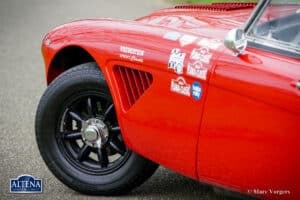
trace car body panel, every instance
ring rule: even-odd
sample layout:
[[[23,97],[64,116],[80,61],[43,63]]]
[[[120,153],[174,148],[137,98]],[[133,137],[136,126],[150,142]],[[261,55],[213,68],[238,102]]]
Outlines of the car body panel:
[[[290,190],[294,196],[261,195],[265,198],[296,199],[293,197],[299,197],[298,188],[299,173],[297,171],[299,138],[298,134],[300,113],[299,92],[293,84],[300,79],[299,60],[249,48],[244,55],[236,57],[220,43],[230,29],[242,26],[251,12],[252,8],[226,11],[187,9],[163,9],[134,21],[105,19],[76,21],[59,27],[47,34],[43,41],[42,50],[45,62],[47,82],[48,84],[64,70],[58,66],[52,66],[56,55],[65,48],[74,46],[82,48],[92,56],[101,69],[111,91],[125,143],[132,150],[158,163],[189,177],[256,196],[260,196],[248,190],[257,189]],[[122,66],[150,73],[153,78],[152,84],[129,109],[124,105],[124,96],[119,86],[121,81],[115,74],[115,66]],[[194,49],[204,48],[202,40],[211,40],[220,42],[215,48],[208,48],[211,57],[205,65],[208,74],[205,79],[191,76],[186,73]],[[182,77],[188,85],[201,84],[203,94],[199,100],[171,91],[171,82]],[[178,49],[185,54],[183,74],[177,73],[168,66],[173,49]],[[194,37],[195,41],[187,44],[173,38],[165,39],[166,35],[173,32]],[[122,52],[122,47],[144,53],[134,55]]]
[[[288,58],[257,50],[248,49],[244,55],[237,57],[233,57],[231,51],[226,51],[223,56],[219,57],[218,63],[210,80],[209,91],[205,107],[198,145],[198,170],[200,179],[209,180],[215,183],[224,184],[243,192],[271,199],[288,199],[299,196],[298,186],[300,175],[296,166],[300,162],[298,148],[300,144],[299,138],[300,118],[300,90],[293,85],[300,77],[299,60]],[[281,195],[273,194],[274,190],[281,190],[287,192]]]
[[[192,44],[181,47],[178,41],[169,41],[163,38],[164,34],[168,33],[170,30],[165,30],[160,27],[155,28],[151,25],[141,24],[137,22],[106,20],[88,20],[86,21],[79,21],[67,24],[55,30],[47,35],[44,40],[43,50],[46,54],[45,59],[47,68],[45,72],[49,72],[52,60],[59,51],[66,47],[73,46],[78,46],[86,50],[96,61],[100,67],[109,85],[115,104],[121,128],[126,145],[135,151],[161,164],[192,178],[197,179],[197,174],[195,161],[198,135],[206,91],[207,83],[213,64],[218,56],[225,48],[221,46],[218,50],[212,50],[212,56],[209,63],[205,66],[208,69],[207,80],[203,80],[189,76],[184,77],[186,82],[190,85],[195,82],[201,83],[203,95],[199,101],[175,93],[170,91],[171,80],[175,80],[181,76],[175,73],[174,70],[168,69],[168,62],[172,49],[179,48],[189,57],[194,48],[199,48],[197,44]],[[114,66],[124,66],[145,71],[151,73],[153,77],[153,83],[143,96],[128,110],[125,109],[121,101],[122,99],[118,90],[117,83],[113,70]],[[146,52],[143,56],[143,62],[133,62],[129,59],[120,58],[120,46],[141,49]],[[198,41],[202,38],[194,34]],[[47,41],[51,40],[51,44],[47,46]],[[185,67],[189,60],[185,59]],[[113,28],[113,33],[108,32]],[[48,82],[52,81],[48,77]],[[158,97],[153,100],[153,96]],[[188,117],[193,115],[193,119]]]

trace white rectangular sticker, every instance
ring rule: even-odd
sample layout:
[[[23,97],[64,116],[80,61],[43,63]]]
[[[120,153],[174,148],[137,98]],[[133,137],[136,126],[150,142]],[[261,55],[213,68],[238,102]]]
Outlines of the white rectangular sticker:
[[[204,48],[202,48],[196,49],[198,48],[193,49],[192,53],[191,54],[190,59],[194,60],[198,60],[204,63],[209,64],[210,60],[212,56],[212,54],[210,53],[208,48],[202,47]]]
[[[221,40],[217,39],[210,39],[204,38],[200,40],[197,44],[203,47],[207,47],[207,48],[216,50],[221,44]]]
[[[179,77],[176,79],[172,79],[171,82],[170,90],[173,92],[184,95],[185,96],[189,96],[190,98],[191,89],[191,85],[186,83],[185,79],[183,77]]]
[[[173,69],[177,74],[181,74],[183,73],[184,61],[186,54],[182,52],[180,51],[182,50],[175,48],[177,49],[173,49],[171,52],[168,64],[168,69]]]
[[[187,75],[189,75],[193,77],[203,79],[201,80],[206,80],[208,69],[204,68],[201,62],[200,61],[196,61],[193,63],[189,63],[187,69]]]
[[[190,35],[183,35],[179,40],[181,46],[183,47],[187,45],[192,44],[197,38],[197,37]]]
[[[145,60],[143,58],[144,54],[144,50],[142,50],[138,49],[125,46],[120,46],[120,58],[126,59],[131,61],[142,62]]]

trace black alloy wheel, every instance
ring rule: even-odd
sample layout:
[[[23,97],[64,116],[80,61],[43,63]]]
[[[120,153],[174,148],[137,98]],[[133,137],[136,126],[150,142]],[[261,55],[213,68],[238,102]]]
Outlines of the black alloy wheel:
[[[158,165],[134,152],[127,148],[123,140],[116,112],[108,86],[97,64],[93,62],[76,66],[64,72],[51,82],[41,99],[37,111],[35,124],[37,144],[42,157],[50,171],[63,183],[76,191],[87,194],[100,195],[117,195],[127,193],[147,180],[157,169]]]
[[[87,173],[96,174],[101,174],[110,173],[114,170],[117,170],[126,160],[129,156],[130,153],[124,144],[121,134],[113,104],[111,98],[96,91],[90,90],[75,95],[65,102],[65,107],[58,121],[57,132],[57,141],[66,158],[77,168]]]

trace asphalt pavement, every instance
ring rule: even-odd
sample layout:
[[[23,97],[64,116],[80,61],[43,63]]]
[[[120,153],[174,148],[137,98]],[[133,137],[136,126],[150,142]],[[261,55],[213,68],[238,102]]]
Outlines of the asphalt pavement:
[[[129,194],[121,197],[107,197],[82,195],[65,186],[53,176],[44,163],[38,151],[35,139],[34,126],[35,113],[39,99],[46,88],[44,65],[40,49],[42,37],[55,26],[74,20],[86,18],[98,18],[102,17],[124,19],[133,19],[147,14],[156,9],[171,6],[166,1],[158,0],[112,0],[108,1],[102,0],[91,0],[87,1],[71,0],[0,0],[0,199],[52,199],[97,199],[101,200],[112,199],[173,199],[227,199],[223,197],[218,197],[209,186],[194,181],[161,167],[150,180]],[[30,174],[43,180],[43,194],[10,194],[9,189],[9,178],[15,178],[23,174]]]

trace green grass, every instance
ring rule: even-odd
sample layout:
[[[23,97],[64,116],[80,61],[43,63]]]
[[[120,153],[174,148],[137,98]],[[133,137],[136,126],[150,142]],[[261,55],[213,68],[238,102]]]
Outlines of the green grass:
[[[236,0],[234,1],[230,0],[232,1],[228,0],[183,0],[185,1],[181,0],[177,0],[174,2],[179,3],[203,3],[201,4],[205,3],[220,2],[257,2],[257,0]]]

